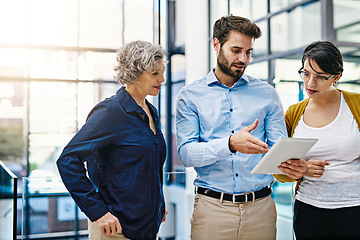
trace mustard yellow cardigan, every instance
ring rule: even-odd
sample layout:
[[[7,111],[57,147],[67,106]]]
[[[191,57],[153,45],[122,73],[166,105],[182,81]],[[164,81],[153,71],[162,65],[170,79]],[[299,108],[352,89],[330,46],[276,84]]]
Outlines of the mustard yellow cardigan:
[[[288,137],[292,137],[300,119],[304,112],[310,98],[308,98],[300,102],[289,107],[285,114],[285,119],[287,127]],[[358,93],[349,92],[342,90],[338,90],[343,94],[344,98],[358,125],[359,130],[360,132],[360,94]],[[297,181],[295,189],[295,193],[298,188],[301,180],[295,180],[283,174],[276,174],[272,175],[280,182],[292,182]]]

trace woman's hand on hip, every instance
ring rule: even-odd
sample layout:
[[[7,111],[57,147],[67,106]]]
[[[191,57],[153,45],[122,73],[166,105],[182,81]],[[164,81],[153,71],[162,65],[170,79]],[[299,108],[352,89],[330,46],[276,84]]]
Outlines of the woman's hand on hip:
[[[101,234],[108,236],[117,234],[122,232],[122,228],[118,219],[118,218],[109,212],[94,222],[98,223],[97,224],[101,232]]]

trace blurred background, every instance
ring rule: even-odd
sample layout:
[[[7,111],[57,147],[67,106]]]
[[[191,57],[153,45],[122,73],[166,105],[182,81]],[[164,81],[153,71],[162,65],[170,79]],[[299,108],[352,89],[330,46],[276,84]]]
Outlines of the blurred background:
[[[175,138],[175,104],[178,91],[187,83],[205,76],[216,63],[216,55],[211,45],[213,22],[224,15],[231,14],[246,17],[257,23],[264,35],[255,42],[252,59],[246,73],[267,82],[275,87],[279,94],[285,110],[291,105],[307,97],[297,72],[301,65],[301,55],[305,46],[316,40],[330,40],[338,46],[344,56],[344,72],[337,88],[360,93],[360,0],[138,0],[0,0],[0,200],[0,239],[70,239],[87,238],[86,218],[77,208],[70,198],[59,177],[55,162],[64,147],[84,123],[88,113],[96,103],[114,94],[121,87],[112,77],[116,50],[124,43],[138,39],[161,44],[169,54],[165,83],[158,97],[148,98],[159,110],[163,132],[167,140],[168,155],[165,167],[166,192],[169,209],[169,220],[162,227],[159,235],[161,239],[189,239],[189,223],[192,211],[194,170],[185,168],[177,158]],[[293,185],[275,183],[273,197],[278,207],[278,239],[292,239],[292,208],[291,204]]]

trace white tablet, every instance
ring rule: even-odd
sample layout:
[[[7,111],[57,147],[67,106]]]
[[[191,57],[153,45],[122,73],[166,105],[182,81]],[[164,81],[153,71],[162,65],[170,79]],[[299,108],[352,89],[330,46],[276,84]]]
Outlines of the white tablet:
[[[303,158],[305,155],[317,141],[317,139],[293,138],[286,138],[282,137],[276,141],[276,142],[272,147],[264,156],[251,172],[253,174],[284,174],[277,168],[281,163],[287,160],[292,158],[297,159]]]

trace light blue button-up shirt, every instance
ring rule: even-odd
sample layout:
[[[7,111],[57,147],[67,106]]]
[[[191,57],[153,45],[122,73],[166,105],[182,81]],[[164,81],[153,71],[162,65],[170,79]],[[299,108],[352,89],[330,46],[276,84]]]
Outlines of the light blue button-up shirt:
[[[224,85],[217,79],[212,70],[206,77],[189,84],[182,88],[178,96],[176,118],[177,140],[177,147],[179,158],[186,167],[194,167],[197,173],[197,177],[194,182],[196,186],[207,188],[217,191],[236,194],[258,190],[270,184],[273,179],[272,175],[256,174],[250,173],[263,156],[262,154],[246,154],[238,152],[232,153],[229,149],[228,142],[231,135],[250,125],[257,119],[259,120],[258,127],[250,133],[265,142],[271,147],[279,137],[286,136],[286,128],[282,104],[274,88],[267,83],[244,74],[231,88]]]

